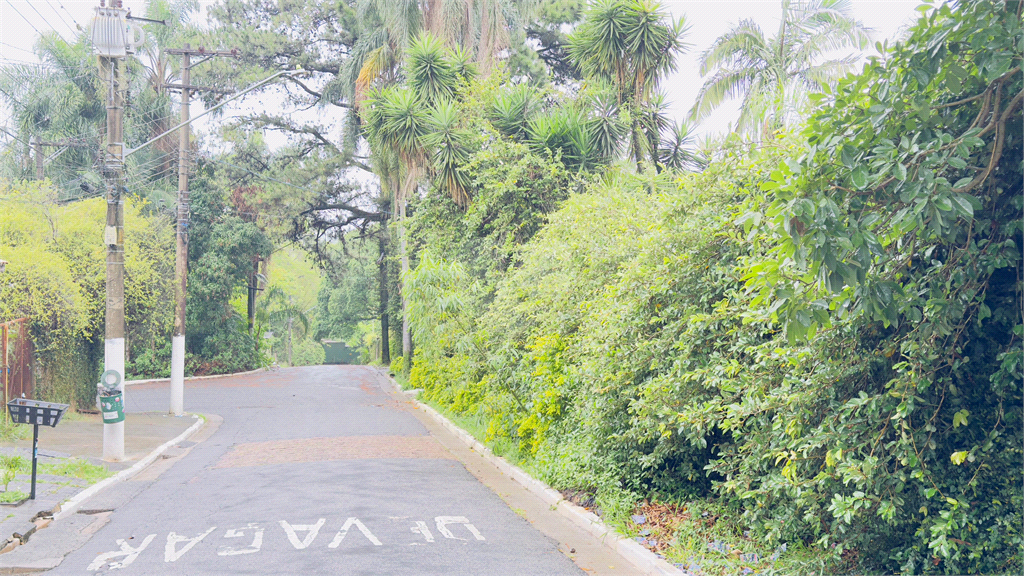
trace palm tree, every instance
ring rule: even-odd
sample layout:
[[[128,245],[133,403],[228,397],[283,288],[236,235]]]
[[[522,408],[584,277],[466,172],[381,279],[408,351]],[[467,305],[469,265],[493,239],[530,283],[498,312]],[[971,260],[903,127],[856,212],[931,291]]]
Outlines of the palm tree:
[[[57,185],[62,199],[81,194],[80,184],[86,181],[98,185],[100,181],[93,167],[106,115],[95,74],[95,63],[86,33],[79,33],[71,45],[66,43],[57,33],[50,31],[41,35],[34,49],[42,64],[11,63],[0,68],[0,96],[11,112],[13,128],[22,145],[12,144],[10,159],[15,161],[5,167],[9,176],[15,179],[30,177],[32,147],[27,145],[33,138],[54,142],[66,142],[74,145],[58,150],[43,150],[55,154],[46,172]]]
[[[468,202],[465,178],[457,168],[469,156],[462,143],[467,136],[459,126],[459,119],[453,100],[458,84],[466,79],[461,74],[472,73],[473,68],[462,61],[458,52],[451,51],[433,35],[426,33],[419,36],[408,49],[406,59],[407,86],[392,85],[377,91],[363,103],[361,110],[367,139],[370,145],[373,168],[380,179],[382,190],[391,197],[397,216],[402,276],[410,270],[405,229],[406,207],[422,179],[433,171],[440,187],[462,205]],[[412,341],[408,317],[406,292],[403,288],[403,348],[404,370],[408,371],[411,366]]]
[[[850,0],[814,0],[800,1],[782,0],[783,15],[776,35],[768,39],[757,24],[746,19],[716,40],[712,46],[701,55],[700,70],[703,77],[715,69],[715,74],[704,83],[689,114],[690,120],[699,122],[706,118],[727,99],[743,96],[741,113],[735,128],[737,133],[762,134],[786,125],[787,113],[797,107],[807,92],[833,85],[838,78],[848,71],[858,57],[854,55],[817,62],[824,53],[850,47],[863,48],[869,40],[869,30],[850,16]]]
[[[495,59],[516,42],[525,41],[525,34],[521,22],[523,13],[527,12],[531,3],[527,0],[357,0],[356,9],[362,31],[341,71],[354,101],[360,101],[374,85],[386,85],[399,79],[401,66],[409,48],[425,31],[456,52],[456,65],[475,59],[485,73],[491,68]]]
[[[693,150],[695,144],[690,125],[684,121],[670,126],[666,131],[668,135],[661,140],[659,148],[659,163],[667,167],[679,170],[699,171],[706,167],[708,161],[704,155]]]
[[[657,133],[644,119],[652,114],[651,108],[661,80],[675,69],[675,55],[684,49],[683,37],[686,30],[683,20],[673,21],[666,14],[661,4],[654,0],[598,0],[586,11],[583,21],[570,37],[569,52],[574,62],[584,76],[611,85],[616,94],[619,106],[625,107],[630,119],[629,133],[631,154],[638,166],[645,159],[657,163],[657,150],[650,143]]]

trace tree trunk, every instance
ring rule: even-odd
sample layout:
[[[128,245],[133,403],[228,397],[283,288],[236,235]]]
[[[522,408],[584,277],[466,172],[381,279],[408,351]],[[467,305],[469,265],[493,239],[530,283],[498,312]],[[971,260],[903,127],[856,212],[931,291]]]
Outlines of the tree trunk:
[[[255,305],[258,286],[259,257],[255,257],[252,262],[252,271],[249,275],[248,283],[247,306],[247,322],[249,334],[254,334]]]
[[[391,362],[390,353],[390,342],[388,305],[389,299],[387,271],[387,224],[386,219],[381,225],[381,232],[378,240],[379,246],[378,272],[379,276],[379,309],[381,332],[381,361],[383,365],[389,366]]]
[[[409,270],[409,259],[407,249],[407,243],[405,226],[406,210],[406,203],[403,198],[399,203],[399,223],[401,266],[402,280],[400,284],[400,288],[402,303],[402,313],[403,313],[402,324],[403,368],[403,372],[408,374],[411,368],[412,340],[409,323],[408,312],[407,293],[404,281],[404,276]]]
[[[292,322],[293,318],[289,315],[287,324],[288,328],[287,349],[288,363],[289,367],[293,366],[292,339]]]

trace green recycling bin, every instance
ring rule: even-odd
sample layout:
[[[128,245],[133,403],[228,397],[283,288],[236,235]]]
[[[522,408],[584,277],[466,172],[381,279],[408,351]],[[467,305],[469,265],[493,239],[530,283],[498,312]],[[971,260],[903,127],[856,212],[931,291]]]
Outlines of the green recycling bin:
[[[109,396],[100,396],[100,403],[102,415],[103,424],[109,424],[121,422],[125,419],[124,413],[123,394],[119,393]]]

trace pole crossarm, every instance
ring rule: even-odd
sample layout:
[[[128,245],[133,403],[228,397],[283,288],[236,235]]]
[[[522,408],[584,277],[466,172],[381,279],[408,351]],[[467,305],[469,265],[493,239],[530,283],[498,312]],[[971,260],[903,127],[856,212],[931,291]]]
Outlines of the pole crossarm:
[[[201,47],[196,49],[188,48],[170,48],[163,51],[167,54],[172,55],[183,55],[214,56],[224,56],[237,57],[240,55],[238,50],[234,49],[225,51],[207,50]]]

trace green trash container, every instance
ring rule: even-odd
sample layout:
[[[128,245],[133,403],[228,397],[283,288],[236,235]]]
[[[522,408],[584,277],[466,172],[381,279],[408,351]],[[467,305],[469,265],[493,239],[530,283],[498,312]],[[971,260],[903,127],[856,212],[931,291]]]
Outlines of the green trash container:
[[[125,418],[124,414],[123,393],[119,393],[109,396],[100,396],[100,401],[103,423],[108,424],[122,422]]]

